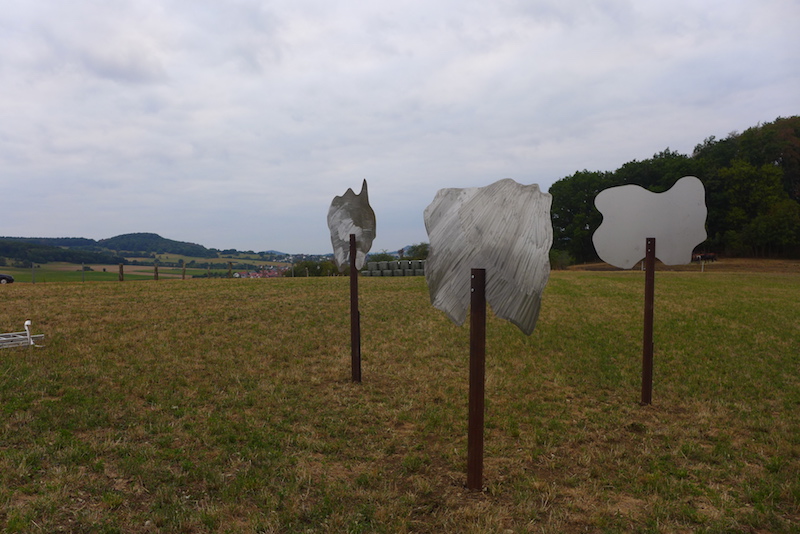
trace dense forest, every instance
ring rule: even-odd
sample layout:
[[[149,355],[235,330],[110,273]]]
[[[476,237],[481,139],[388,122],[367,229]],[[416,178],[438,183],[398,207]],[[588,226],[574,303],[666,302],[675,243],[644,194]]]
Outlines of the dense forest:
[[[703,182],[706,192],[708,240],[700,246],[700,250],[736,256],[781,257],[800,257],[800,117],[794,116],[750,128],[741,133],[731,133],[724,139],[708,138],[696,146],[691,156],[667,149],[644,161],[630,161],[613,172],[583,170],[557,181],[549,190],[553,197],[552,216],[555,250],[568,253],[575,262],[596,262],[597,257],[591,238],[603,218],[594,205],[594,199],[601,190],[618,185],[636,184],[655,192],[664,192],[683,176],[696,176]]]

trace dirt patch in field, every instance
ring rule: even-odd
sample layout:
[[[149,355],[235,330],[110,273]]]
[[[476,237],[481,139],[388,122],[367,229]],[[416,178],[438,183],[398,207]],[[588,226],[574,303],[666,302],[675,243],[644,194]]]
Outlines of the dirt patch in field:
[[[800,274],[800,260],[784,259],[762,259],[740,258],[721,258],[715,262],[693,263],[686,265],[667,266],[659,261],[656,262],[656,271],[695,272],[752,272]],[[603,262],[572,265],[566,270],[575,271],[621,271],[623,270]],[[641,269],[641,263],[638,263],[632,270]]]

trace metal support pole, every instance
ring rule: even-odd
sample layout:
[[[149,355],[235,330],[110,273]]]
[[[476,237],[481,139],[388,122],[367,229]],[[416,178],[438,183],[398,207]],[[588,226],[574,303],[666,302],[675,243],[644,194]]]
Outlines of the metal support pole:
[[[484,447],[484,414],[485,380],[486,326],[485,269],[471,269],[470,349],[469,400],[468,454],[467,463],[467,487],[471,490],[482,490],[483,455]]]
[[[646,238],[645,279],[645,295],[644,318],[643,341],[642,379],[641,402],[642,406],[652,404],[653,363],[653,333],[654,311],[655,255],[656,242],[655,238]]]
[[[352,382],[361,382],[361,360],[360,315],[358,301],[358,272],[356,266],[356,255],[357,251],[356,238],[355,234],[350,234],[350,303],[351,325],[351,356]]]

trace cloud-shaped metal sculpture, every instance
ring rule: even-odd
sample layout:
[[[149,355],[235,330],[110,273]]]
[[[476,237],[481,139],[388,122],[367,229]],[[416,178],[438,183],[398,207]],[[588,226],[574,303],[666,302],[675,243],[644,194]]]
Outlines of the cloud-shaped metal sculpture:
[[[364,179],[361,191],[357,196],[352,189],[348,188],[344,195],[334,197],[327,216],[334,253],[334,258],[339,270],[343,271],[349,266],[350,258],[350,235],[355,233],[357,250],[356,255],[356,269],[360,270],[363,266],[376,234],[376,221],[374,212],[370,206],[368,199],[367,183]]]
[[[510,321],[528,335],[533,332],[541,304],[541,294],[549,278],[549,256],[553,235],[550,217],[551,195],[541,192],[536,184],[525,186],[510,179],[504,179],[482,188],[451,188],[438,191],[433,201],[423,213],[430,244],[430,252],[426,262],[425,273],[433,306],[445,312],[454,323],[461,325],[465,320],[470,301],[470,269],[486,269],[486,299],[497,316]]]
[[[697,177],[687,176],[678,180],[672,188],[662,193],[654,193],[634,184],[609,188],[599,193],[595,199],[595,205],[603,216],[603,221],[592,237],[595,248],[600,258],[607,263],[625,269],[631,268],[645,256],[646,238],[656,238],[656,257],[667,265],[690,264],[693,248],[706,239],[705,223],[707,212],[704,186]]]

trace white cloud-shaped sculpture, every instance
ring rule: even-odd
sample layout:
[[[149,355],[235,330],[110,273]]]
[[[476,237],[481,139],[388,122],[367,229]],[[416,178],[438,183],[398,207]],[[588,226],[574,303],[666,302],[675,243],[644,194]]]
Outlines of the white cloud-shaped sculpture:
[[[704,186],[697,177],[689,176],[679,179],[671,189],[662,193],[654,193],[634,184],[609,188],[599,193],[595,199],[595,205],[603,216],[603,221],[592,237],[595,248],[600,258],[607,263],[625,269],[631,268],[646,255],[645,248],[647,238],[656,238],[656,257],[667,265],[690,264],[693,248],[706,239],[705,223],[707,212]]]
[[[510,179],[504,179],[482,188],[444,189],[438,191],[433,201],[423,213],[430,244],[430,252],[424,269],[433,306],[445,312],[454,323],[462,325],[466,317],[470,301],[470,275],[473,268],[486,270],[486,299],[497,316],[510,321],[528,335],[533,332],[540,308],[542,293],[550,274],[549,256],[553,235],[550,217],[551,195],[541,192],[536,184],[524,186]]]
[[[343,271],[350,265],[350,234],[356,234],[356,269],[360,270],[364,265],[367,254],[370,250],[376,234],[376,221],[374,212],[370,206],[368,198],[367,183],[364,179],[361,192],[357,195],[349,187],[343,196],[335,196],[329,209],[327,219],[332,241],[335,262],[339,270]]]

